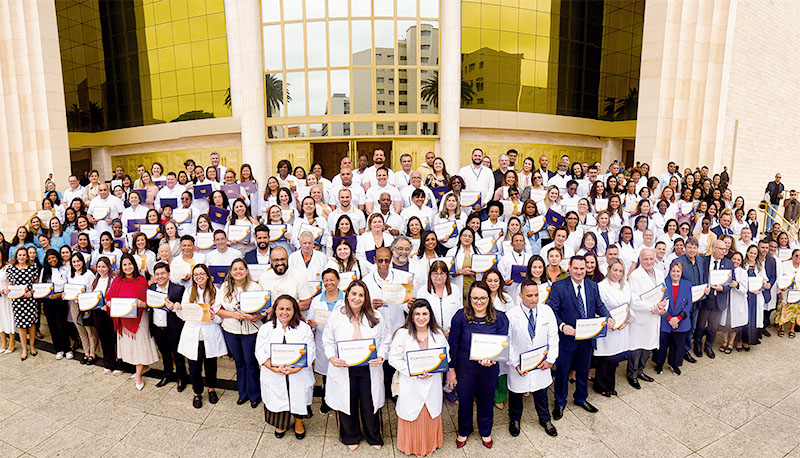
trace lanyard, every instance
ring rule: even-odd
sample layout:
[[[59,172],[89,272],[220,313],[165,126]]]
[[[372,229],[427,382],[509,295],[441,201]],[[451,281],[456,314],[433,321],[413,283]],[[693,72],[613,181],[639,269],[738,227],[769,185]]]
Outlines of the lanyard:
[[[482,173],[483,168],[482,166],[478,168],[478,173],[475,173],[475,169],[473,166],[471,170],[473,174],[474,176],[475,174],[476,179],[479,180]]]
[[[376,286],[382,291],[382,287],[380,283],[382,282],[385,283],[391,283],[393,280],[393,272],[389,271],[389,275],[387,279],[386,280],[382,280],[378,274],[377,270],[372,274],[375,281]]]

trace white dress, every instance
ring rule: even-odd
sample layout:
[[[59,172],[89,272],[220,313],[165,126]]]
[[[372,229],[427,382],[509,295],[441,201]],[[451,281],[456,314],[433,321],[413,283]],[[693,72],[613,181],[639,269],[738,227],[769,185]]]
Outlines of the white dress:
[[[16,330],[14,324],[14,319],[11,302],[6,295],[0,294],[0,332],[13,335]],[[8,288],[7,266],[3,266],[0,270],[0,290]]]

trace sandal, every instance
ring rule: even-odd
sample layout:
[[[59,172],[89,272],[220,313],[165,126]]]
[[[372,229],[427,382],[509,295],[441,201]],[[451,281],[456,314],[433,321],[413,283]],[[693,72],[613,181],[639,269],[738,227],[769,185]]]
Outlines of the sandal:
[[[779,330],[777,333],[777,336],[780,337],[784,337],[784,332],[783,330]]]
[[[795,337],[795,332],[790,331],[788,332],[788,336],[790,339],[794,339]]]
[[[720,346],[719,351],[721,353],[725,353],[726,351],[727,344],[725,343],[724,343]]]
[[[731,354],[733,350],[734,349],[733,344],[729,344],[726,348],[725,353],[727,354]]]

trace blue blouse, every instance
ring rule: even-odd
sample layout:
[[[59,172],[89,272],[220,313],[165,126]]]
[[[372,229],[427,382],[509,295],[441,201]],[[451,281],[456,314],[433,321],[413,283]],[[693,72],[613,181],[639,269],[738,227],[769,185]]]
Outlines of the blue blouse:
[[[458,365],[468,363],[470,351],[472,333],[484,334],[507,335],[508,333],[509,323],[505,313],[500,311],[496,311],[497,318],[493,324],[486,324],[486,318],[474,318],[473,322],[468,323],[464,315],[464,309],[459,309],[452,318],[450,333],[448,339],[450,347],[450,357],[451,355],[450,367],[455,369]]]

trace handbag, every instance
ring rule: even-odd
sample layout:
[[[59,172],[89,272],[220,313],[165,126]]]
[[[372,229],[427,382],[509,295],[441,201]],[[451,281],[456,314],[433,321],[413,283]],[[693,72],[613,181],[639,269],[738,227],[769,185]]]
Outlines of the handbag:
[[[90,326],[94,326],[94,320],[93,315],[91,310],[87,311],[79,311],[77,315],[77,324],[85,327]]]

